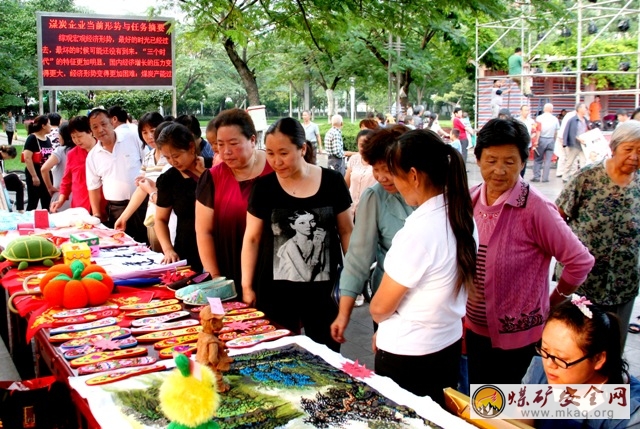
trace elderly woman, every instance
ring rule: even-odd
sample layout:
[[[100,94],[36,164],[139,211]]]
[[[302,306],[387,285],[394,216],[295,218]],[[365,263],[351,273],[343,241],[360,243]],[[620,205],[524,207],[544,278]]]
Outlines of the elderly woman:
[[[621,340],[623,348],[626,340],[627,330],[635,298],[638,294],[640,279],[640,179],[637,172],[640,165],[640,121],[629,121],[619,125],[612,135],[610,143],[612,157],[585,167],[567,184],[556,201],[561,216],[565,219],[572,230],[596,258],[594,267],[579,291],[594,303],[617,315],[621,322]]]
[[[492,119],[479,132],[475,154],[484,182],[471,189],[475,220],[479,231],[479,246],[475,287],[469,295],[465,322],[470,384],[496,383],[515,384],[520,382],[535,352],[534,346],[540,338],[550,302],[555,304],[571,294],[585,279],[594,262],[593,258],[559,215],[554,204],[519,176],[527,158],[530,138],[525,125],[513,119]],[[552,256],[563,263],[566,268],[550,298],[549,293],[549,269]]]
[[[630,420],[603,419],[599,420],[539,420],[534,423],[536,428],[600,428],[605,429],[635,427],[640,423],[640,384],[636,378],[629,375],[619,345],[619,320],[612,313],[607,313],[584,298],[574,294],[572,300],[564,302],[551,311],[542,334],[541,342],[535,346],[539,356],[533,358],[522,384],[586,384],[591,385],[614,384],[630,384]]]
[[[384,273],[384,261],[394,236],[404,225],[405,219],[415,210],[406,203],[394,184],[393,177],[389,171],[386,161],[386,154],[395,139],[410,130],[402,124],[376,130],[363,145],[360,152],[364,161],[371,165],[374,178],[377,183],[363,191],[360,204],[356,213],[358,220],[355,224],[349,243],[351,251],[346,254],[344,267],[340,279],[340,290],[339,313],[331,327],[331,332],[334,339],[341,343],[345,343],[344,333],[347,327],[357,296],[362,294],[366,282],[369,277],[371,264],[377,262],[371,279],[373,294],[377,291]]]
[[[222,163],[211,168],[207,174],[203,174],[198,184],[196,208],[196,223],[197,243],[204,270],[214,276],[224,276],[234,280],[238,294],[238,299],[242,299],[241,280],[241,250],[246,224],[248,200],[255,181],[259,177],[271,172],[271,167],[267,164],[265,152],[256,149],[256,132],[254,124],[248,113],[240,109],[231,109],[222,112],[216,117],[213,126]]]

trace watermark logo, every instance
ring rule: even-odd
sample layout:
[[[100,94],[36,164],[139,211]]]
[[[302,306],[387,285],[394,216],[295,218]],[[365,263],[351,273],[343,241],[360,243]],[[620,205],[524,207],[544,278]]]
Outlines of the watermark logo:
[[[482,385],[474,393],[471,399],[471,404],[473,411],[483,418],[494,418],[499,416],[504,409],[506,403],[505,399],[506,399],[501,389],[493,385]]]
[[[471,391],[470,418],[475,419],[572,419],[576,420],[595,419],[630,419],[630,384],[612,384],[592,385],[578,384],[574,385],[554,384],[514,384],[481,385],[471,384]]]

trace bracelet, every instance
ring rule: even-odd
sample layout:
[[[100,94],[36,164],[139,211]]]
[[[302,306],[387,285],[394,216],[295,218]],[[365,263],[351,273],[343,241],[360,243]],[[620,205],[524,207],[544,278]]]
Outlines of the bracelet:
[[[573,293],[572,293],[568,295],[566,295],[561,292],[556,288],[555,291],[556,292],[561,296],[565,298],[571,298]]]
[[[153,202],[152,200],[155,195],[157,195],[157,191],[155,191],[149,194],[149,199],[152,203]]]

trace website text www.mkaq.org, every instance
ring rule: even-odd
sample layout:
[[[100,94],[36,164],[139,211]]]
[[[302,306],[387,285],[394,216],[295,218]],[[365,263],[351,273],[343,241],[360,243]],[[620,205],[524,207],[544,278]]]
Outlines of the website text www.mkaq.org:
[[[586,410],[571,409],[555,410],[530,410],[522,409],[520,411],[522,418],[545,419],[614,419],[614,410],[597,410],[597,409],[588,411]]]

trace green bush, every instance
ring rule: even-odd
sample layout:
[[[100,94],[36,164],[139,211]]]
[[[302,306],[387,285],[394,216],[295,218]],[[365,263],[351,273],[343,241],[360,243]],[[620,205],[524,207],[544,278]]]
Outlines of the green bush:
[[[94,106],[92,102],[84,91],[60,91],[58,97],[60,110],[66,112],[66,117],[70,118],[84,112]]]
[[[159,105],[167,106],[171,106],[171,92],[162,90],[146,91],[137,91],[102,91],[96,94],[95,101],[95,106],[101,106],[107,109],[114,106],[119,105],[135,118],[141,117],[144,113],[148,112],[157,111]]]

